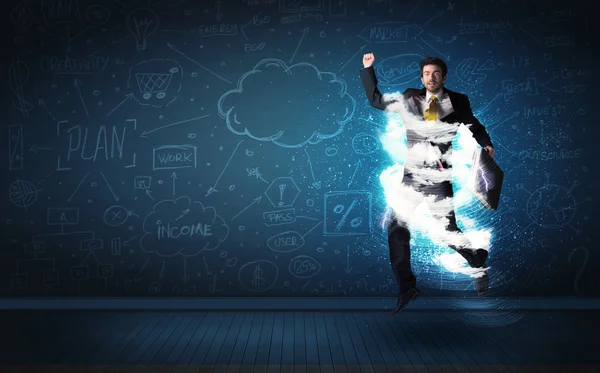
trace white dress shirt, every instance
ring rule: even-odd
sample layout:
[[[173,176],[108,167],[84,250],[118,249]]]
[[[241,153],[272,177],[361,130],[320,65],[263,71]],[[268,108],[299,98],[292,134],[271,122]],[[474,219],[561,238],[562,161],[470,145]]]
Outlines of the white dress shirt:
[[[438,119],[442,119],[454,111],[451,101],[447,93],[444,92],[442,88],[435,95],[437,99],[438,111]],[[426,93],[425,100],[421,100],[422,110],[423,114],[429,107],[432,95],[428,90]]]

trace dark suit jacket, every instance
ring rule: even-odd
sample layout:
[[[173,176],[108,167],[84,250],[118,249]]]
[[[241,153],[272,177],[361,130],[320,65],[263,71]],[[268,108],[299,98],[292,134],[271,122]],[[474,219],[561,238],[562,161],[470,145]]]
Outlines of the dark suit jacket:
[[[466,95],[452,91],[444,87],[443,90],[447,92],[452,104],[454,111],[440,120],[443,122],[450,123],[465,123],[469,128],[478,144],[484,147],[488,145],[493,146],[492,142],[488,133],[485,128],[473,114],[468,97]],[[373,67],[360,69],[360,75],[365,92],[371,106],[383,110],[393,102],[384,102],[383,97],[377,86],[377,79]],[[426,94],[425,88],[420,89],[408,88],[402,94],[404,98],[407,109],[413,114],[423,118],[421,106],[419,101],[424,99]],[[443,154],[451,148],[452,142],[437,144]],[[412,142],[423,141],[407,131],[408,146],[410,147]],[[451,166],[443,162],[443,166],[447,168]]]

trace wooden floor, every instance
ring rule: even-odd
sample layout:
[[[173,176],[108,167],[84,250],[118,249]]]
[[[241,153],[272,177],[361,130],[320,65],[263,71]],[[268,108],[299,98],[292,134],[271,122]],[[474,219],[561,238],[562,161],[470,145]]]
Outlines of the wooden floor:
[[[156,311],[107,311],[14,310],[1,312],[0,372],[93,372],[403,372],[553,372],[600,371],[600,316],[598,311],[522,312],[517,321],[503,327],[490,313],[491,326],[485,326],[485,314],[471,320],[459,311],[405,311],[393,318],[386,312],[243,312],[239,311],[205,312]]]

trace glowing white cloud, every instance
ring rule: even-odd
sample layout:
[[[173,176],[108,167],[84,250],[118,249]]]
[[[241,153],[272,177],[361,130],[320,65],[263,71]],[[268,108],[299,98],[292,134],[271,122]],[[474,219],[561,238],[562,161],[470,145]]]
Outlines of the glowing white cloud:
[[[473,153],[479,146],[466,125],[462,123],[446,123],[439,121],[426,121],[411,114],[406,108],[400,93],[384,94],[384,101],[389,102],[395,101],[387,106],[387,123],[385,131],[380,135],[381,146],[387,151],[393,163],[381,173],[380,178],[388,206],[387,214],[392,213],[410,227],[411,231],[421,232],[430,239],[432,243],[443,246],[449,244],[461,247],[490,250],[491,230],[479,228],[477,222],[458,213],[459,208],[473,204],[476,198],[467,187],[472,165]],[[402,182],[405,169],[413,174],[413,180],[423,185],[452,180],[454,188],[454,196],[434,202],[434,197],[425,195]],[[451,272],[460,273],[476,277],[482,275],[483,269],[471,268],[460,254],[453,251],[449,254],[444,253],[432,255],[433,261]],[[447,218],[435,218],[433,212],[438,216],[443,216],[453,208],[456,212],[456,217],[463,225],[462,233],[446,231]],[[438,143],[453,142],[453,147],[446,154],[442,154]],[[451,169],[442,169],[439,160],[452,165]],[[408,139],[414,146],[408,148]],[[432,168],[423,166],[436,166]]]

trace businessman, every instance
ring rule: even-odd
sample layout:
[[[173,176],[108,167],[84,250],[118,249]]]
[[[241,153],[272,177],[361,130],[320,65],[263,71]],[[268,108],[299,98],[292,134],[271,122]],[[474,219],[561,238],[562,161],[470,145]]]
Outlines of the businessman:
[[[390,314],[394,315],[401,311],[420,294],[416,286],[416,278],[412,271],[410,257],[410,232],[409,227],[415,215],[415,208],[424,200],[438,224],[432,228],[438,230],[442,241],[465,258],[470,267],[480,269],[480,276],[475,278],[475,286],[478,294],[483,295],[488,291],[488,275],[486,269],[487,249],[473,247],[457,225],[453,203],[452,170],[452,141],[458,131],[458,124],[463,123],[468,127],[477,143],[493,157],[495,152],[491,139],[485,128],[473,114],[468,97],[463,94],[452,91],[444,87],[447,74],[447,65],[443,60],[433,57],[425,57],[420,63],[422,89],[408,88],[400,95],[395,97],[382,94],[378,88],[378,83],[373,65],[375,58],[371,52],[363,55],[363,67],[360,71],[361,80],[367,97],[372,107],[383,110],[398,112],[402,114],[408,145],[403,177],[399,191],[401,208],[395,208],[388,223],[388,240],[391,266],[400,290],[395,309]]]

